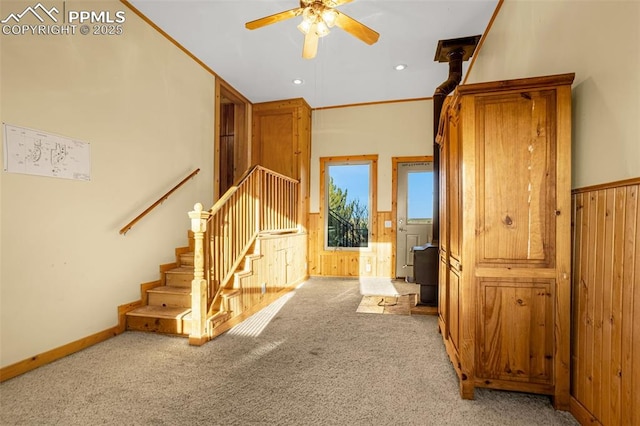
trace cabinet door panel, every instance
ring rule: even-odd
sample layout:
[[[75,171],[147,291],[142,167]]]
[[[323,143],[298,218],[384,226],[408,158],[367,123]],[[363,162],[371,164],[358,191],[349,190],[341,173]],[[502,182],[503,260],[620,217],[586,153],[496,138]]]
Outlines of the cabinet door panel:
[[[538,280],[528,282],[510,282],[506,280],[493,280],[487,279],[480,282],[479,321],[477,329],[477,376],[484,379],[509,380],[536,383],[552,383],[553,353],[553,282]]]
[[[448,149],[448,143],[445,143],[440,149],[439,191],[439,243],[441,251],[448,252],[449,243],[448,245],[449,212],[447,192],[448,180],[447,181],[448,169],[447,165]]]
[[[478,96],[476,100],[476,147],[478,155],[477,181],[478,223],[478,264],[487,266],[495,264],[534,267],[554,267],[555,250],[554,245],[556,198],[555,184],[556,178],[555,161],[556,149],[555,120],[555,91],[549,90],[484,96]]]
[[[462,242],[461,215],[462,209],[461,186],[461,158],[459,130],[457,117],[451,117],[450,124],[448,150],[447,173],[448,196],[447,205],[448,209],[447,213],[449,226],[448,234],[449,238],[449,247],[450,255],[459,261],[461,260]]]
[[[298,178],[295,167],[294,154],[296,150],[294,120],[295,117],[291,110],[281,110],[268,113],[266,112],[257,115],[259,134],[261,138],[260,143],[260,164],[269,169],[293,178]]]
[[[448,338],[449,329],[448,322],[448,306],[447,301],[448,297],[447,274],[448,270],[446,257],[446,253],[443,253],[440,258],[439,266],[439,270],[438,309],[438,313],[441,319],[444,322],[446,330],[440,330],[445,338]]]
[[[454,271],[450,269],[449,274],[449,336],[457,351],[460,349],[459,343],[460,311],[460,278]]]

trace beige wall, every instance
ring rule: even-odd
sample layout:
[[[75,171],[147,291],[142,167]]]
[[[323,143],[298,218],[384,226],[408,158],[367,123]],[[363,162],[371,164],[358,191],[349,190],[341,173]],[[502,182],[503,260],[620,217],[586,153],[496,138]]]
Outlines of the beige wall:
[[[636,177],[640,176],[640,36],[640,1],[524,1],[506,0],[503,5],[469,74],[468,83],[572,72],[576,74],[573,89],[573,187],[581,187]]]
[[[310,210],[313,214],[319,212],[320,201],[319,190],[319,157],[378,154],[378,184],[377,205],[378,211],[391,211],[392,156],[410,156],[433,155],[433,102],[429,100],[356,106],[312,111],[311,177],[310,179],[311,189]]]
[[[4,123],[38,129],[91,143],[91,182],[86,182],[1,172],[0,218],[1,292],[1,365],[6,366],[117,325],[117,306],[140,298],[139,283],[158,279],[158,264],[174,261],[173,248],[186,245],[189,225],[187,213],[197,201],[210,207],[212,200],[214,77],[123,5],[116,1],[80,3],[67,0],[66,8],[119,11],[125,10],[124,34],[117,36],[77,35],[63,36],[1,35],[0,118]],[[124,236],[118,234],[119,229],[197,167],[202,171]],[[30,2],[3,2],[0,7],[0,16],[21,12]]]

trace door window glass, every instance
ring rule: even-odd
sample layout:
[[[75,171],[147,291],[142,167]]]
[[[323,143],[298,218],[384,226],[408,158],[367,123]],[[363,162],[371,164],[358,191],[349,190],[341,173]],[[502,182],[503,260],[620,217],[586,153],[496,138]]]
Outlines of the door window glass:
[[[409,171],[407,177],[407,221],[414,224],[425,223],[432,223],[433,209],[433,172],[429,171]]]

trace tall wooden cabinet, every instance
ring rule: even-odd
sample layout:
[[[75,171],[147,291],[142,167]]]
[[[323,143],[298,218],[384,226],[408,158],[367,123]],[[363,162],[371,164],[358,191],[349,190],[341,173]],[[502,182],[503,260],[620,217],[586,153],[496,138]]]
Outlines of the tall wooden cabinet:
[[[447,351],[459,378],[461,397],[473,399],[475,386],[552,395],[555,408],[569,408],[570,324],[570,258],[571,106],[571,86],[574,74],[561,75],[458,86],[443,108],[439,136],[441,162],[439,324]]]
[[[311,117],[311,107],[301,98],[254,104],[252,118],[252,164],[259,164],[269,169],[300,181],[299,190],[299,221],[306,229],[309,209],[310,185],[309,177],[310,173]]]

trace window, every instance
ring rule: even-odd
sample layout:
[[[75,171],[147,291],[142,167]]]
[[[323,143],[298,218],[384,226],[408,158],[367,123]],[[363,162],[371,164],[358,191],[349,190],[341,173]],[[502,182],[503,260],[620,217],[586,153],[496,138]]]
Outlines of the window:
[[[373,191],[374,185],[375,167],[377,156],[359,156],[355,157],[343,157],[321,158],[321,169],[324,175],[323,179],[324,199],[323,203],[324,221],[324,242],[326,250],[357,250],[369,247],[372,225],[372,216],[375,212],[373,207],[374,203]]]

